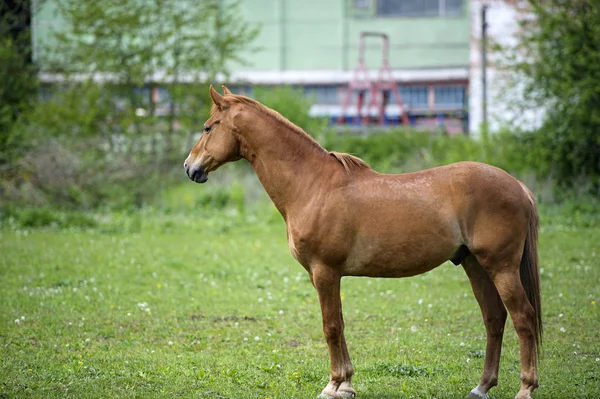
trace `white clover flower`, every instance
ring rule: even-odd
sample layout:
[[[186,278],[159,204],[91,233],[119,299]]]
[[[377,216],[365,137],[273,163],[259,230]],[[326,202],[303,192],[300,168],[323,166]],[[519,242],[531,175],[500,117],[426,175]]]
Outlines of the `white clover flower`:
[[[148,303],[144,302],[140,302],[142,303],[138,303],[137,305],[139,309],[148,313],[151,311],[148,305]]]
[[[566,331],[564,327],[562,327],[559,329],[561,330],[559,331],[564,333]]]
[[[256,336],[254,338],[255,341],[259,341],[260,339],[260,337]]]

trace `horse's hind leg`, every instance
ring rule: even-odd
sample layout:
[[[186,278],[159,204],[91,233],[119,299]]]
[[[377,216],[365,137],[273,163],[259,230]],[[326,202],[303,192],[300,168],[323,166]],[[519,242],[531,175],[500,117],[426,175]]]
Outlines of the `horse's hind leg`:
[[[536,340],[535,312],[527,297],[521,281],[519,270],[520,259],[514,259],[513,262],[505,265],[495,272],[490,272],[491,277],[503,301],[511,316],[512,320],[520,341],[521,375],[521,388],[515,399],[531,399],[531,393],[538,386]],[[511,264],[516,264],[516,267],[507,267]]]
[[[481,310],[487,333],[486,351],[483,372],[479,385],[470,392],[469,397],[476,398],[488,398],[487,393],[489,389],[497,385],[499,365],[503,335],[507,313],[502,301],[494,284],[487,273],[478,262],[474,255],[469,255],[462,263],[463,266],[469,278],[473,291]]]

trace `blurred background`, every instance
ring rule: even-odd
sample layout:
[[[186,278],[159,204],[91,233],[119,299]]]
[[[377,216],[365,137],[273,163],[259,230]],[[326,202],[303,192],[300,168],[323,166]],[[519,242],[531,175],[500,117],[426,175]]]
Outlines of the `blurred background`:
[[[98,3],[69,0],[0,0],[0,198],[2,221],[26,225],[99,224],[98,212],[132,212],[147,208],[164,213],[229,207],[236,213],[268,201],[247,163],[229,165],[216,172],[208,187],[189,183],[181,165],[202,129],[209,107],[208,84],[226,84],[233,92],[253,97],[280,112],[319,140],[327,149],[353,153],[381,172],[406,172],[462,160],[475,160],[495,164],[527,182],[541,201],[554,202],[575,197],[596,198],[600,189],[600,3],[596,1],[362,0],[222,0],[106,0]]]

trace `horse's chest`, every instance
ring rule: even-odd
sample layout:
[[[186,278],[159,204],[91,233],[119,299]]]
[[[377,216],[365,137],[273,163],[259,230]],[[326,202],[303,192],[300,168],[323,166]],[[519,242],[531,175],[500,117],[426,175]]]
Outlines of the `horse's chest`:
[[[299,257],[300,255],[298,249],[294,240],[294,237],[291,229],[289,227],[288,230],[288,245],[291,253],[294,258],[298,261],[299,261]]]
[[[288,244],[290,252],[294,258],[308,270],[309,270],[311,264],[320,250],[318,243],[313,240],[319,235],[315,233],[309,234],[303,230],[296,229],[288,225],[287,233],[288,235]]]

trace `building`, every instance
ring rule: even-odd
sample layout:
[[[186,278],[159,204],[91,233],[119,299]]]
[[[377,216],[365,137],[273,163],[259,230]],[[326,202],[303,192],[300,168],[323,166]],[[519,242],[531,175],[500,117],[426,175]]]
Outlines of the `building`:
[[[490,126],[496,126],[511,115],[494,98],[498,96],[503,82],[491,67],[487,77],[489,93],[484,97],[481,58],[481,5],[488,4],[488,27],[493,38],[510,38],[516,28],[514,7],[507,1],[477,0],[241,0],[242,16],[261,30],[255,44],[256,50],[244,55],[247,66],[232,66],[233,72],[227,82],[234,91],[252,95],[252,87],[256,85],[290,85],[300,89],[315,100],[311,115],[329,117],[332,124],[351,124],[364,123],[366,119],[357,117],[357,102],[362,99],[361,115],[371,116],[375,112],[370,105],[374,92],[380,104],[384,95],[388,98],[383,110],[385,117],[379,120],[372,118],[369,122],[388,124],[405,123],[431,129],[444,129],[449,132],[470,132],[476,135],[483,120],[483,99],[496,106],[490,109]],[[348,90],[356,78],[354,72],[359,63],[359,38],[364,31],[385,34],[389,39],[389,66],[391,78],[398,89],[399,97],[390,90],[368,92],[364,90]],[[51,1],[47,0],[34,17],[33,46],[51,29],[59,27],[62,22]],[[375,81],[382,63],[383,43],[376,35],[364,39],[364,67],[370,81]],[[403,111],[409,118],[402,118]]]
[[[256,44],[262,51],[248,55],[249,66],[236,70],[231,79],[251,85],[276,85],[285,84],[301,87],[307,95],[313,96],[316,102],[311,111],[314,116],[328,116],[334,124],[342,117],[347,124],[356,121],[356,93],[352,95],[351,105],[344,110],[343,106],[359,57],[359,38],[362,32],[380,32],[389,36],[389,63],[393,77],[397,84],[402,102],[410,117],[410,123],[435,127],[442,124],[450,131],[466,131],[467,116],[467,97],[469,76],[470,20],[468,0],[307,0],[303,1],[283,0],[244,0],[242,5],[246,19],[262,27]],[[364,62],[370,78],[375,81],[382,59],[382,42],[374,37],[365,39]],[[386,108],[384,123],[399,123],[400,110],[393,100]],[[362,113],[367,114],[370,97],[368,93]]]

